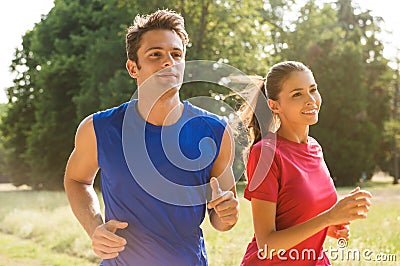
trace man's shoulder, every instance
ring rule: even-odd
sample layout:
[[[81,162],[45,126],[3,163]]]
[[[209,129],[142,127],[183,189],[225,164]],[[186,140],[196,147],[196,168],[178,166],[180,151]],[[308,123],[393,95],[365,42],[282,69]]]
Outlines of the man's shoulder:
[[[103,110],[101,110],[93,114],[93,117],[94,121],[101,119],[108,119],[116,117],[124,114],[128,105],[134,101],[128,101],[130,102],[125,102],[121,104],[118,106],[111,107]]]
[[[209,120],[218,122],[224,124],[222,125],[226,125],[226,118],[224,117],[202,108],[188,101],[184,101],[184,102],[187,107],[187,111],[190,117],[197,117]]]

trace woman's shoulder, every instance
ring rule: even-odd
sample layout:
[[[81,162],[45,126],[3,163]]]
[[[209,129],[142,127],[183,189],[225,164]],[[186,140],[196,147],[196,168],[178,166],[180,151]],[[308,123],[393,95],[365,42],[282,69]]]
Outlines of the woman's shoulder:
[[[268,133],[267,136],[266,136],[256,143],[251,147],[250,153],[256,154],[258,158],[261,154],[265,155],[269,155],[269,157],[274,157],[277,152],[277,140],[276,135],[272,133]]]
[[[313,137],[312,136],[308,136],[308,143],[313,144],[318,144],[319,145],[318,141]]]
[[[322,148],[320,144],[314,137],[310,136],[308,136],[308,145],[310,148],[311,149],[317,149],[322,150]]]

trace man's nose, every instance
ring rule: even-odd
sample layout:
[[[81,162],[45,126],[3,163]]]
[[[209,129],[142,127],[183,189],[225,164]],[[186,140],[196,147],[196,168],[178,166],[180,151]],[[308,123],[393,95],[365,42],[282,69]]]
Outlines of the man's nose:
[[[165,58],[163,63],[163,67],[168,67],[174,65],[174,61],[171,55],[169,54],[167,54]]]

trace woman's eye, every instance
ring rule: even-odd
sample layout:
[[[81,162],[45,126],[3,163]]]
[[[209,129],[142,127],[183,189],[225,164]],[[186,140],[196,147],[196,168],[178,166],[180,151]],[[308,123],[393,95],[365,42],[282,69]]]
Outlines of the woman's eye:
[[[298,93],[293,94],[293,97],[297,97],[301,96],[301,93],[298,92]]]

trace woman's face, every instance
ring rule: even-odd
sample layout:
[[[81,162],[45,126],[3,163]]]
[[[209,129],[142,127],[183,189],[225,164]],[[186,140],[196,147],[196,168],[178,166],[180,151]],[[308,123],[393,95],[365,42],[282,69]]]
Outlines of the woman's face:
[[[282,126],[289,125],[292,127],[302,127],[312,125],[318,122],[318,114],[322,103],[322,99],[317,89],[317,85],[311,72],[312,71],[296,71],[291,73],[284,83],[282,85],[282,89],[278,96],[278,100],[276,101],[270,100],[273,108],[276,108],[275,113],[278,113]]]

